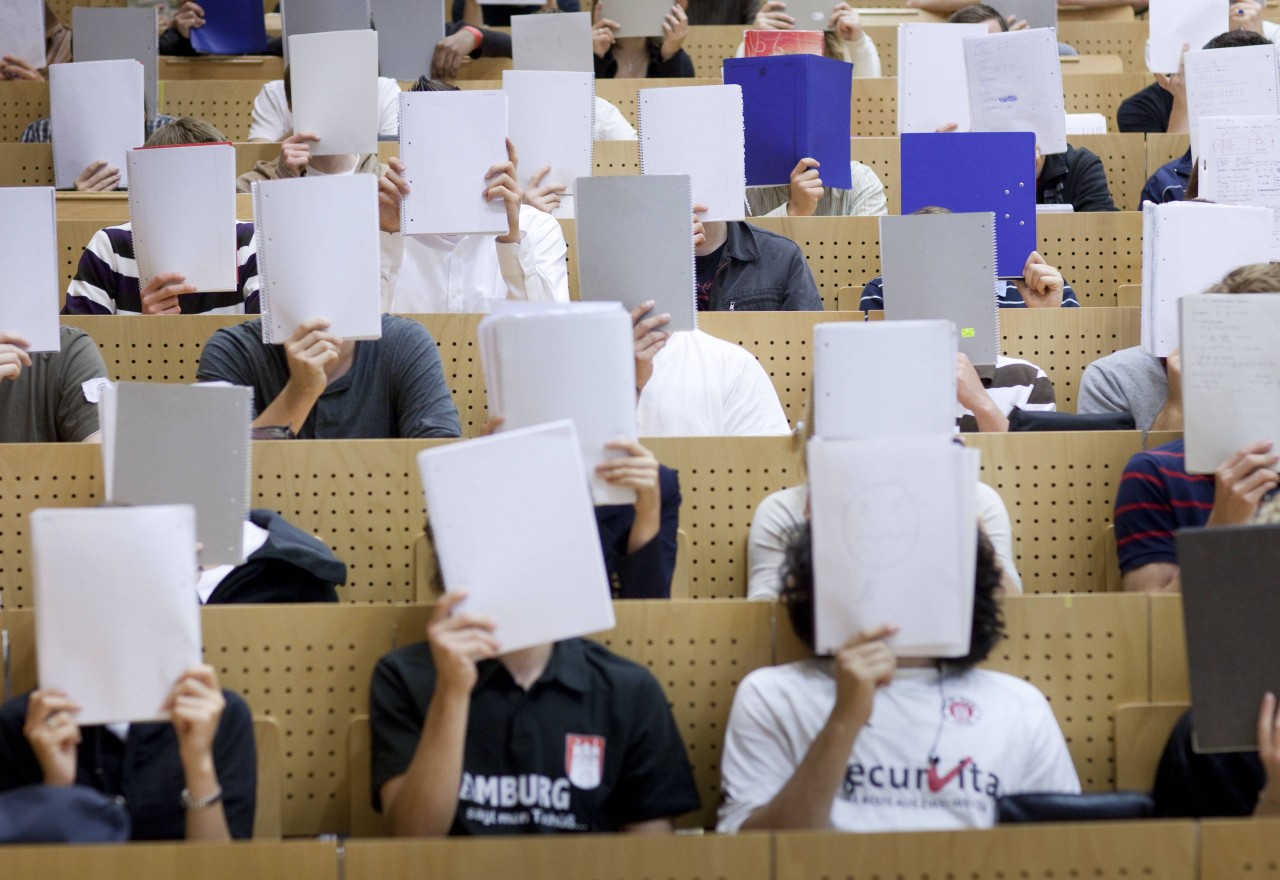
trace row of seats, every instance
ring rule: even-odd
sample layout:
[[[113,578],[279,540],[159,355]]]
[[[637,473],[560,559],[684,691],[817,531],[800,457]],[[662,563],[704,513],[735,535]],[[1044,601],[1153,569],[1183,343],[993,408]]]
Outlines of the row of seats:
[[[211,607],[203,609],[204,658],[217,668],[222,685],[242,694],[256,715],[279,724],[283,835],[293,836],[335,832],[375,835],[384,831],[369,805],[367,709],[370,674],[378,658],[396,647],[421,640],[432,605],[266,606]],[[1182,641],[1180,597],[1172,596],[1070,594],[1010,597],[1003,602],[1007,633],[986,665],[1034,682],[1050,699],[1085,791],[1113,790],[1117,774],[1116,718],[1120,706],[1186,699],[1186,662]],[[596,637],[611,650],[647,666],[663,686],[695,770],[704,810],[682,820],[689,827],[713,827],[718,795],[720,750],[734,689],[752,669],[806,656],[780,605],[744,601],[673,600],[668,602],[616,602],[617,628]],[[7,672],[15,693],[35,686],[34,613],[7,607],[0,620],[9,633],[11,660]],[[1144,772],[1149,774],[1163,740],[1143,739]],[[362,531],[364,523],[352,512],[344,520]]]

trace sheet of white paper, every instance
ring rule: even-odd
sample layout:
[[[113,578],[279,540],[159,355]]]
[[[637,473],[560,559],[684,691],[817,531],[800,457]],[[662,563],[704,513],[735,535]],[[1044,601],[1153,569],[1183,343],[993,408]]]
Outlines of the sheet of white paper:
[[[230,144],[204,144],[188,146],[134,149],[127,156],[130,180],[129,203],[134,246],[141,286],[145,287],[154,276],[168,272],[180,272],[197,291],[231,291],[237,288],[236,177],[235,150]]]
[[[1199,50],[1210,40],[1225,31],[1229,22],[1229,0],[1151,0],[1148,11],[1149,37],[1146,49],[1146,61],[1148,69],[1153,72],[1170,74],[1178,71],[1182,49],[1185,43],[1193,50]]]
[[[594,74],[591,12],[553,15],[514,15],[511,20],[512,54],[514,69],[522,71],[572,71]]]
[[[1280,114],[1280,90],[1277,86],[1277,55],[1275,46],[1265,45],[1188,52],[1186,59],[1187,114],[1193,156],[1200,156],[1200,118],[1207,117],[1270,115]]]
[[[1107,118],[1101,113],[1067,113],[1066,118],[1066,132],[1067,136],[1080,135],[1107,134]]]
[[[19,59],[36,69],[44,69],[46,65],[44,6],[43,0],[0,0],[0,56],[9,55]]]
[[[1043,155],[1062,153],[1067,150],[1065,106],[1060,62],[1057,50],[1056,31],[1051,28],[1034,29],[969,37],[964,40],[964,48],[972,131],[1033,131]]]
[[[1199,126],[1201,151],[1199,155],[1199,195],[1209,201],[1231,205],[1248,205],[1271,208],[1276,214],[1272,229],[1272,261],[1280,260],[1280,116],[1238,116],[1234,117],[1201,117]]]
[[[158,91],[158,44],[157,13],[155,7],[122,9],[116,8],[94,8],[77,6],[73,8],[74,60],[78,62],[127,59],[137,60],[144,67],[144,89],[146,114],[150,118],[156,114]]]
[[[616,37],[664,37],[663,23],[673,4],[670,0],[614,0],[605,6],[608,18],[620,26],[616,33]]]
[[[286,67],[292,63],[289,38],[296,35],[328,32],[358,30],[368,28],[373,16],[369,0],[281,0],[282,25],[284,60]]]
[[[814,394],[816,435],[827,438],[907,434],[938,434],[950,437],[955,430],[957,330],[950,321],[906,321],[838,322],[817,324],[814,328]],[[892,382],[865,381],[880,374],[890,362],[898,365]]]
[[[60,190],[73,188],[75,179],[90,165],[101,160],[121,170],[121,188],[128,187],[126,153],[144,143],[145,129],[143,65],[131,60],[54,64],[49,71],[51,122],[56,185]]]
[[[593,176],[594,77],[591,73],[539,71],[504,71],[503,90],[508,99],[508,129],[510,138],[518,151],[521,185],[528,188],[534,175],[545,167],[551,169],[541,180],[541,185],[562,184],[568,187],[566,194],[573,195],[577,178]],[[556,16],[534,16],[551,19]]]
[[[436,44],[443,39],[446,31],[444,0],[372,0],[371,11],[378,38],[379,73],[383,76],[399,80],[415,81],[422,74],[429,73]]]
[[[294,131],[316,133],[321,139],[310,147],[314,155],[363,154],[376,152],[379,126],[378,69],[378,37],[374,31],[365,29],[300,35],[292,37],[290,71]]]
[[[196,592],[195,511],[189,506],[43,509],[31,513],[36,642],[40,689],[62,689],[82,707],[76,721],[83,725],[164,720],[163,702],[183,672],[202,661],[200,620]]]
[[[491,390],[491,413],[504,418],[503,431],[565,419],[574,421],[595,505],[635,504],[635,490],[611,485],[595,476],[595,468],[607,458],[623,456],[623,452],[605,450],[605,443],[620,438],[636,439],[634,344],[630,316],[621,306],[590,303],[580,309],[559,309],[552,313],[513,315],[509,313],[491,315],[480,322],[479,340],[487,387]]]
[[[986,24],[929,23],[925,24],[900,24],[898,30],[898,133],[933,132],[953,122],[959,131],[970,131],[970,112],[963,43],[965,37],[987,35],[988,31]]]
[[[947,436],[889,436],[843,440],[811,439],[808,454],[815,590],[816,647],[819,654],[835,652],[859,631],[888,623],[901,629],[889,642],[900,657],[956,657],[968,652],[971,632],[977,526],[974,508],[979,459],[979,451],[956,446]]]
[[[1269,262],[1274,218],[1271,209],[1188,202],[1172,202],[1160,205],[1148,202],[1144,206],[1144,255],[1141,324],[1141,342],[1143,349],[1158,357],[1166,357],[1179,345],[1177,301],[1187,294],[1201,294],[1230,271],[1242,265]]]
[[[745,136],[741,87],[736,85],[644,88],[638,92],[638,109],[641,169],[643,175],[690,175],[694,204],[708,208],[703,220],[732,221],[745,219]],[[698,130],[697,136],[693,136],[694,119]]]
[[[1280,329],[1280,294],[1207,294],[1181,299],[1181,346],[1183,401],[1187,473],[1212,473],[1241,448],[1261,440],[1280,446],[1280,347],[1276,343]]]
[[[493,166],[507,161],[508,99],[502,91],[406,92],[400,96],[400,155],[411,192],[402,202],[401,222],[403,234],[505,234],[509,228],[503,201],[485,199],[487,173]]]
[[[283,343],[304,320],[320,317],[330,320],[329,332],[344,339],[375,339],[381,336],[381,287],[377,179],[373,174],[295,178],[254,183],[253,192],[256,240],[261,288],[263,341],[267,343]],[[323,260],[317,255],[341,255]]]
[[[615,624],[608,580],[579,444],[572,422],[562,421],[426,450],[417,456],[434,540],[446,589],[468,591],[460,610],[490,617],[495,623],[494,635],[505,652],[612,629]]]
[[[52,187],[24,187],[0,188],[0,256],[7,292],[0,300],[0,328],[27,340],[30,352],[60,351],[59,310],[59,274],[55,194]]]

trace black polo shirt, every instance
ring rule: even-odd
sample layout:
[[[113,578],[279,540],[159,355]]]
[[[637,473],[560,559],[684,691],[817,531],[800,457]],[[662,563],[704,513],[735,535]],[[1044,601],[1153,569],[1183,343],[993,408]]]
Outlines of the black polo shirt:
[[[528,692],[519,687],[499,660],[483,661],[471,700],[457,809],[450,835],[618,831],[627,824],[680,815],[700,807],[690,764],[662,688],[647,670],[590,641],[575,639],[557,643],[544,673]],[[381,811],[380,792],[384,782],[407,771],[419,742],[435,681],[435,668],[426,642],[404,647],[380,659],[370,684],[373,805]]]

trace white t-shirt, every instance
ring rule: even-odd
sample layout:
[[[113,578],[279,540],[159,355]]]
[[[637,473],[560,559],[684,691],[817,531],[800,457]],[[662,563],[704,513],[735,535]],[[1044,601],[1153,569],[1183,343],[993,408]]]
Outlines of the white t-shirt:
[[[753,355],[735,344],[696,330],[675,332],[654,358],[652,376],[640,394],[637,415],[639,433],[643,437],[784,435],[790,433],[789,423],[769,376]]]
[[[1079,793],[1080,785],[1063,736],[1045,697],[1032,684],[1003,673],[978,669],[943,679],[934,668],[898,668],[891,684],[877,691],[870,721],[858,736],[831,810],[830,828],[847,832],[980,829],[994,825],[996,796],[1023,793]],[[731,711],[721,763],[723,803],[719,812],[718,832],[735,832],[752,813],[769,802],[791,778],[828,719],[836,698],[831,659],[813,659],[753,671],[740,683]],[[936,738],[937,765],[928,760]]]
[[[594,133],[594,140],[638,140],[637,132],[617,107],[605,99],[596,95],[595,99]]]
[[[272,80],[264,83],[254,101],[251,124],[248,137],[252,140],[282,141],[292,133],[292,115],[285,93],[283,80]],[[396,80],[384,77],[378,77],[379,119],[379,137],[398,137],[398,120],[400,88]]]

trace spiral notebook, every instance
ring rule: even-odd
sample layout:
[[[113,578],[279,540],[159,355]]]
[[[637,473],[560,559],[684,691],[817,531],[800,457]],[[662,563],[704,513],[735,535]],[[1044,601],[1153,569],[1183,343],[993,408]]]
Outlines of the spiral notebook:
[[[479,324],[478,338],[490,413],[503,418],[503,432],[569,418],[574,422],[595,505],[634,504],[637,496],[633,489],[610,485],[595,475],[595,466],[622,453],[604,448],[611,439],[637,437],[633,328],[628,313],[615,303],[565,303],[539,309],[522,303],[517,307],[486,316]]]
[[[261,181],[253,184],[255,235],[259,271],[263,337],[265,344],[284,343],[303,321],[316,317],[330,320],[329,332],[344,339],[375,339],[381,337],[381,281],[377,178],[373,174]]]
[[[565,420],[438,447],[418,453],[418,461],[432,534],[446,588],[469,593],[459,610],[489,617],[495,624],[494,634],[503,653],[611,629],[615,626],[611,592],[590,495],[585,479],[579,442],[572,422]]]
[[[681,175],[651,175],[582,178],[578,182],[576,236],[581,301],[619,301],[629,311],[652,299],[656,304],[652,313],[669,313],[672,319],[664,329],[670,332],[697,329],[692,210],[689,177]]]
[[[82,708],[75,719],[81,725],[165,720],[164,701],[184,671],[202,662],[200,613],[196,590],[196,536],[194,508],[183,506],[40,509],[30,515],[35,607],[35,639],[39,689],[61,689]]]
[[[120,188],[128,188],[126,154],[145,142],[144,66],[132,60],[105,61],[56,64],[49,69],[49,83],[53,158],[55,169],[55,184],[58,189],[73,189],[75,181],[88,166],[100,160],[121,170]]]
[[[1061,70],[1055,30],[1044,28],[971,37],[963,40],[972,130],[978,132],[1033,132],[1042,153],[1047,155],[1067,152],[1066,114]]]
[[[402,202],[401,229],[404,234],[505,234],[509,228],[504,201],[485,199],[486,176],[491,167],[507,161],[508,99],[504,91],[404,92],[400,97],[399,155],[405,167],[404,177],[411,189]]]
[[[252,388],[218,383],[197,385],[128,383],[103,386],[100,407],[104,485],[108,505],[189,504],[196,510],[197,539],[203,546],[199,557],[204,565],[237,565],[243,562],[243,525],[249,513],[251,468],[250,438],[254,409]]]
[[[550,15],[516,15],[511,18],[512,54],[514,69],[524,71],[570,71],[594,74],[591,12]]]
[[[1187,117],[1192,155],[1202,157],[1200,120],[1207,117],[1248,116],[1280,116],[1280,76],[1275,45],[1256,45],[1222,49],[1190,51],[1185,57]]]
[[[921,24],[900,24],[898,28],[897,107],[899,133],[920,132],[935,132],[942,126],[954,123],[960,132],[970,130],[970,113],[963,45],[965,37],[989,34],[986,24],[925,23]]]
[[[638,94],[639,146],[641,172],[645,175],[688,175],[691,180],[693,203],[707,207],[704,221],[734,221],[745,219],[745,138],[742,89],[735,85],[714,85],[641,89]]]
[[[28,352],[51,352],[60,350],[59,309],[59,252],[57,240],[55,191],[50,187],[24,187],[0,188],[0,263],[3,267],[7,292],[0,300],[0,326],[30,343]]]
[[[372,19],[377,32],[380,75],[394,79],[412,81],[425,74],[429,74],[436,44],[446,36],[444,0],[371,0]]]
[[[45,69],[47,60],[45,44],[44,0],[6,0],[0,4],[0,56],[9,55],[23,61],[34,69]]]
[[[1210,40],[1224,32],[1229,16],[1229,0],[1150,0],[1148,11],[1149,32],[1146,48],[1146,63],[1149,71],[1170,74],[1178,72],[1183,44],[1189,45],[1192,50],[1199,50]]]
[[[199,53],[221,55],[261,54],[265,51],[267,42],[263,12],[263,4],[254,0],[205,0],[201,5],[204,11],[205,25],[192,30],[190,37],[193,48]]]
[[[321,139],[310,146],[314,155],[365,154],[377,152],[379,126],[378,67],[378,36],[372,30],[361,30],[307,34],[290,37],[292,58],[290,66],[293,126],[295,132],[312,132]]]
[[[576,179],[593,174],[595,100],[594,75],[587,73],[535,70],[512,70],[503,72],[503,91],[508,97],[508,135],[519,150],[519,173],[521,185],[528,186],[531,177],[544,167],[551,169],[541,180],[542,185],[557,183],[567,185],[566,195],[574,195]],[[531,16],[552,19],[558,16]]]
[[[236,156],[231,144],[202,144],[198,145],[134,149],[128,153],[130,218],[140,286],[145,287],[154,276],[168,272],[180,272],[197,291],[232,291],[237,289]]]
[[[672,0],[613,0],[605,5],[605,17],[618,24],[619,28],[616,32],[617,38],[636,37],[653,37],[660,38],[664,36],[663,23],[665,18],[671,11],[673,4]]]
[[[995,364],[1001,347],[996,292],[994,216],[988,213],[882,216],[880,220],[880,243],[886,320],[935,319],[950,321],[959,331],[959,349],[976,365]]]
[[[1190,202],[1174,202],[1158,205],[1147,201],[1143,206],[1143,246],[1140,337],[1142,349],[1157,357],[1166,357],[1179,345],[1178,300],[1187,294],[1201,294],[1233,269],[1250,263],[1268,263],[1271,253],[1273,214],[1269,208],[1232,206]]]
[[[1280,115],[1263,116],[1201,117],[1199,123],[1201,149],[1197,156],[1199,180],[1199,196],[1211,202],[1230,205],[1246,205],[1271,208],[1276,216],[1272,231],[1271,261],[1280,260],[1280,137]]]
[[[370,0],[280,0],[281,19],[285,65],[292,65],[290,37],[305,34],[369,29],[372,19]]]
[[[75,7],[73,11],[74,57],[77,62],[133,59],[143,64],[145,112],[148,118],[153,118],[157,113],[158,45],[157,17],[155,8],[105,8]],[[204,28],[200,28],[192,32],[193,38]]]

